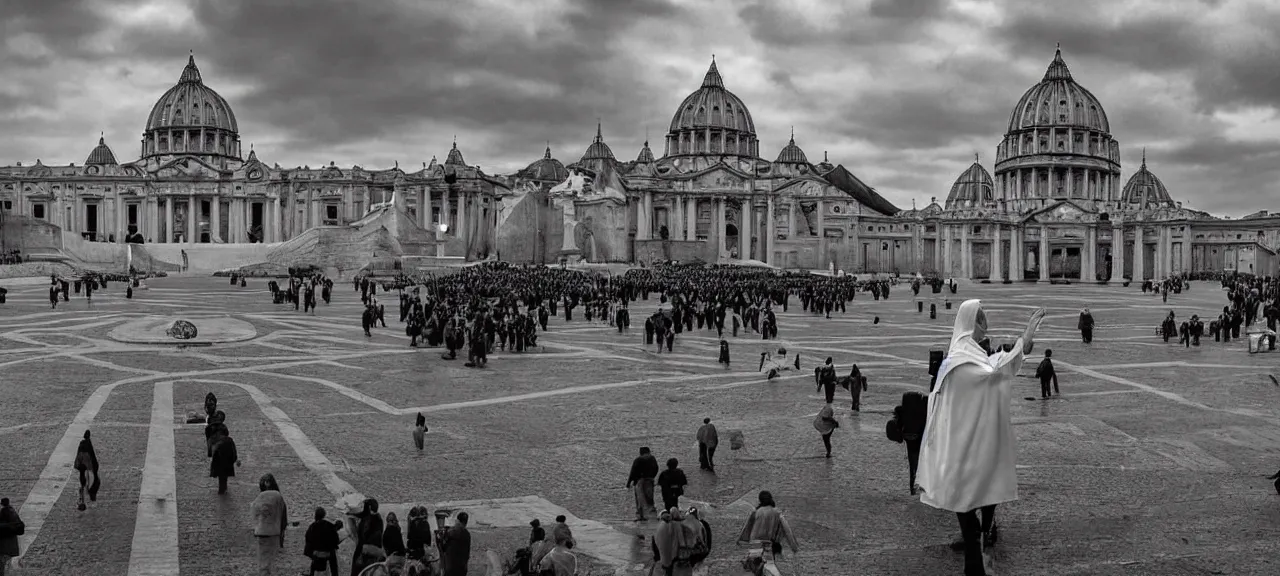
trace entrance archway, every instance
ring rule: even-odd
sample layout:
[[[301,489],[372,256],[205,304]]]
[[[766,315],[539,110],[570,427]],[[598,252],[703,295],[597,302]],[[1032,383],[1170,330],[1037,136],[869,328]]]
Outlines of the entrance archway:
[[[728,223],[725,227],[725,232],[722,249],[730,253],[736,252],[738,246],[739,229],[734,223]]]

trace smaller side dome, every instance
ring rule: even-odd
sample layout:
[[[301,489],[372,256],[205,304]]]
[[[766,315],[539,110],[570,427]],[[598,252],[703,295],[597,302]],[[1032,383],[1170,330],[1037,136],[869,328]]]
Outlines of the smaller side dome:
[[[994,191],[994,182],[990,174],[980,163],[980,159],[975,154],[975,162],[961,173],[953,185],[945,203],[946,210],[976,206],[995,204]]]
[[[448,166],[465,167],[466,165],[461,152],[457,147],[456,136],[455,138],[452,147],[448,154],[444,164]]]
[[[1175,205],[1163,182],[1147,168],[1145,150],[1144,149],[1140,168],[1132,175],[1123,188],[1121,197],[1122,203],[1141,208],[1149,207],[1170,206]]]
[[[832,170],[836,167],[830,163],[829,163],[827,151],[824,151],[824,158],[822,162],[815,166],[815,167],[819,174],[824,174]]]
[[[561,182],[568,178],[568,172],[564,165],[558,160],[552,157],[550,149],[548,144],[543,158],[532,163],[519,173],[519,176],[529,180]]]
[[[101,135],[97,146],[92,150],[84,163],[86,165],[117,165],[118,163],[111,149],[105,143],[105,137]]]
[[[608,145],[603,141],[602,134],[602,125],[598,123],[597,130],[597,134],[592,144],[586,150],[580,161],[585,162],[589,160],[616,160],[615,156]]]
[[[652,152],[650,148],[648,140],[646,140],[637,158],[636,162],[641,163],[653,163],[655,160]]]
[[[789,142],[780,152],[774,163],[797,164],[808,164],[807,158],[802,150],[796,145],[794,137],[794,127]]]

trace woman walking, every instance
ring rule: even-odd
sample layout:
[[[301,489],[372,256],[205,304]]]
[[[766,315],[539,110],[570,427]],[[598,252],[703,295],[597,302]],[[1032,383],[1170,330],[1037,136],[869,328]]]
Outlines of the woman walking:
[[[832,451],[831,437],[835,429],[839,427],[839,422],[835,420],[832,406],[829,402],[821,410],[816,417],[813,423],[815,429],[819,431],[826,451],[825,458],[831,458],[831,449]]]
[[[100,488],[99,461],[90,438],[90,431],[86,430],[83,437],[78,446],[74,466],[78,473],[80,486],[78,510],[82,511],[86,510],[85,495],[88,494],[90,501],[96,501],[96,497]]]
[[[218,494],[225,494],[227,490],[228,478],[235,476],[235,469],[240,463],[234,441],[230,438],[229,432],[224,428],[215,432],[212,441],[212,447],[210,467],[210,477],[218,477]]]
[[[378,501],[371,498],[363,502],[363,510],[358,516],[359,520],[357,525],[355,537],[355,549],[352,554],[352,565],[351,576],[357,576],[369,565],[384,560],[386,555],[382,548],[383,541],[384,525],[382,517],[378,512]]]
[[[288,523],[287,506],[281,494],[277,483],[272,474],[266,473],[260,479],[259,484],[260,492],[251,504],[250,509],[254,524],[253,532],[257,543],[257,554],[260,576],[272,576],[278,574],[276,567],[280,552],[284,547],[285,533]]]
[[[761,491],[758,496],[758,507],[751,513],[737,540],[738,544],[760,544],[769,546],[769,554],[759,559],[766,565],[775,562],[776,558],[782,554],[784,541],[794,553],[798,553],[798,544],[786,519],[776,507],[776,503],[770,491]]]
[[[1016,449],[1010,414],[1010,405],[1013,381],[1022,364],[1024,355],[1032,350],[1034,336],[1045,316],[1043,308],[1033,312],[1022,336],[1010,352],[1001,352],[988,356],[978,343],[987,334],[987,319],[979,300],[964,301],[957,312],[951,343],[946,358],[940,368],[936,387],[929,397],[928,415],[923,439],[918,480],[923,504],[957,513],[964,543],[966,576],[986,576],[992,557],[989,549],[995,542],[993,519],[995,505],[1017,500]]]

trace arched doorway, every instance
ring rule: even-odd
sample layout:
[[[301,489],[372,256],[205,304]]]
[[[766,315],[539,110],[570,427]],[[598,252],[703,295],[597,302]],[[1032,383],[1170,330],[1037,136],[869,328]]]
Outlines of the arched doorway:
[[[739,228],[733,223],[728,223],[725,227],[725,234],[722,243],[722,250],[732,255],[736,254],[738,246]]]

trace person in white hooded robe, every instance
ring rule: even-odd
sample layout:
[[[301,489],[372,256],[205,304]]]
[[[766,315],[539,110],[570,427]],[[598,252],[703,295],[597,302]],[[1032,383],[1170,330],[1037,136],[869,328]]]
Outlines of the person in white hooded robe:
[[[986,576],[991,563],[989,549],[994,542],[992,527],[995,505],[1016,500],[1018,496],[1015,464],[1016,448],[1010,413],[1013,382],[1026,354],[1032,350],[1034,335],[1046,315],[1043,309],[1034,310],[1023,334],[1010,351],[989,355],[978,343],[987,334],[987,321],[980,300],[966,300],[958,309],[949,350],[939,369],[937,385],[929,397],[928,418],[923,439],[917,482],[923,504],[957,513],[964,544],[966,576]],[[982,521],[978,520],[978,510],[982,510]]]

